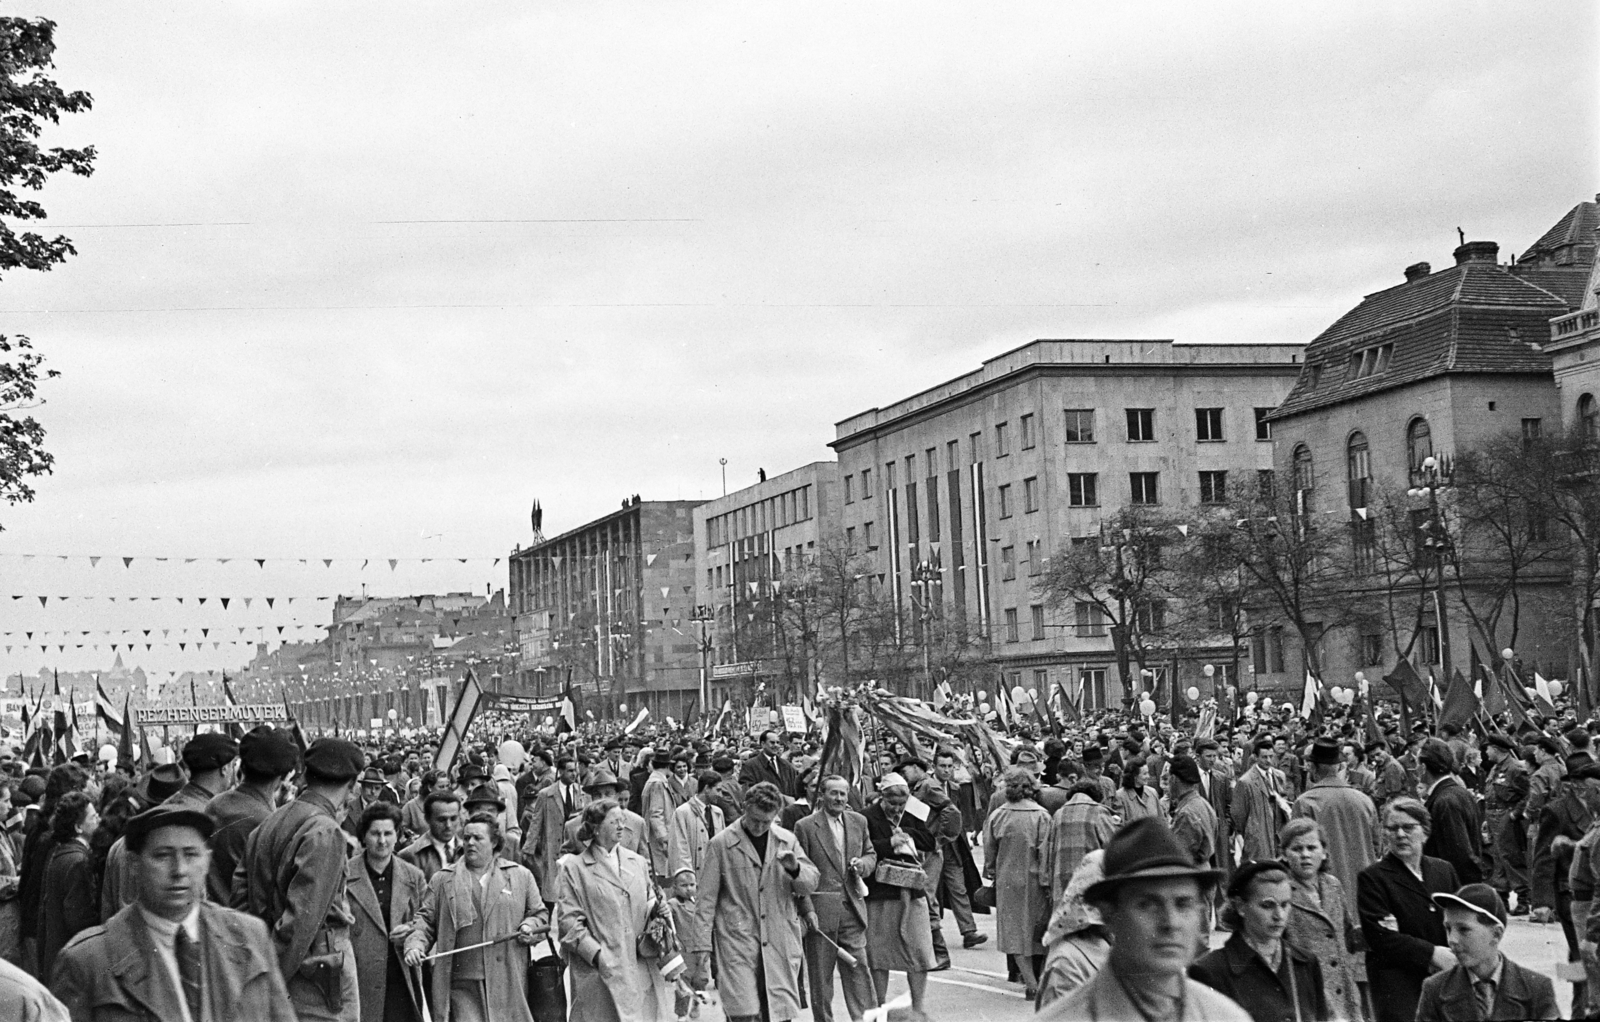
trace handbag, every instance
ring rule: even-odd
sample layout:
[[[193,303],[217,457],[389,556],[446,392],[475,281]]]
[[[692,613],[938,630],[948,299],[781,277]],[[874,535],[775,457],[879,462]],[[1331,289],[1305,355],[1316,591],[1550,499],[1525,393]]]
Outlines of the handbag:
[[[973,911],[982,914],[989,914],[995,909],[995,887],[989,883],[972,890],[970,897],[970,903]]]
[[[920,866],[891,861],[880,861],[876,866],[873,877],[874,881],[884,885],[921,891],[925,891],[928,883],[927,876]]]
[[[552,954],[546,957],[531,960],[527,972],[527,991],[529,1008],[535,1022],[566,1022],[568,1013],[563,974],[566,967],[553,938],[548,938]]]

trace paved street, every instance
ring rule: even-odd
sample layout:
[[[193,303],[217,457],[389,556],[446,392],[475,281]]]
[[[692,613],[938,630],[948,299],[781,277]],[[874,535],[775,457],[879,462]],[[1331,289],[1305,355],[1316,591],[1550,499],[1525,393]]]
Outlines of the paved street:
[[[1005,982],[1005,965],[1002,956],[992,950],[994,916],[978,916],[980,930],[990,935],[991,944],[971,951],[961,949],[956,936],[951,970],[930,975],[929,1013],[940,1022],[1002,1022],[1032,1017],[1032,1005],[1023,999],[1021,986]],[[1556,961],[1565,957],[1565,942],[1559,925],[1542,926],[1520,920],[1512,920],[1503,948],[1510,958],[1554,977]],[[1564,1014],[1570,1014],[1571,984],[1557,982],[1557,995]],[[724,1022],[720,1006],[715,1003],[701,1013],[702,1022]],[[836,1020],[848,1020],[842,996],[836,993],[834,1011]],[[905,992],[904,976],[894,975],[890,988],[891,997]],[[1220,946],[1227,934],[1213,933],[1213,946]],[[956,935],[953,923],[947,918],[947,940]]]

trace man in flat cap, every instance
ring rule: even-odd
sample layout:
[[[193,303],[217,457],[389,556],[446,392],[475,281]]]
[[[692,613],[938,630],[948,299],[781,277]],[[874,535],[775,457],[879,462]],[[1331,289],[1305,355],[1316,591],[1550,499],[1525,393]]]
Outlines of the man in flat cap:
[[[51,990],[67,1007],[74,1022],[129,1022],[151,1018],[169,1022],[223,1022],[230,1019],[293,1022],[295,1018],[265,924],[259,919],[205,900],[203,894],[210,863],[207,842],[213,823],[202,811],[163,804],[131,818],[124,834],[138,900],[120,910],[106,924],[81,931],[59,953],[51,978]]]
[[[348,929],[354,919],[344,884],[348,852],[341,823],[366,759],[358,746],[341,739],[323,737],[310,745],[304,757],[306,787],[295,800],[273,812],[250,836],[234,878],[235,902],[267,922],[292,1004],[299,1022],[357,1022],[360,1016],[356,966]]]
[[[1485,799],[1483,805],[1493,856],[1493,872],[1489,881],[1501,899],[1509,904],[1512,892],[1517,895],[1517,904],[1509,913],[1513,915],[1527,915],[1531,901],[1525,850],[1523,846],[1525,832],[1518,821],[1520,810],[1529,793],[1529,772],[1520,755],[1516,742],[1505,734],[1488,735],[1484,745],[1484,756],[1490,765],[1484,783]]]
[[[287,730],[262,725],[246,733],[239,742],[239,757],[242,781],[237,787],[223,792],[209,801],[204,809],[216,828],[211,840],[212,861],[207,886],[210,899],[223,905],[231,903],[233,877],[250,835],[276,808],[278,795],[285,781],[299,768],[300,758],[298,746]]]
[[[1506,908],[1496,892],[1486,884],[1468,884],[1452,894],[1436,893],[1430,897],[1443,912],[1445,934],[1457,964],[1424,979],[1415,1018],[1420,1022],[1475,1022],[1481,1020],[1557,1019],[1561,1018],[1551,978],[1510,961],[1499,949],[1506,927]]]
[[[196,734],[183,748],[181,760],[190,777],[188,784],[168,800],[166,804],[203,811],[211,799],[232,787],[234,776],[233,765],[239,755],[239,744],[227,735],[219,733]]]

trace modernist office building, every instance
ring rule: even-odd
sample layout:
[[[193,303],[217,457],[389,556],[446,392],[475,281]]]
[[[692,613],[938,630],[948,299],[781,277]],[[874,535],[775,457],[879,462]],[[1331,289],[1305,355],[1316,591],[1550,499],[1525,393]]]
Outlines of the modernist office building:
[[[689,624],[696,596],[692,513],[699,501],[643,501],[633,496],[619,510],[563,534],[514,551],[510,557],[510,599],[520,645],[518,667],[526,692],[547,696],[559,693],[570,675],[582,708],[604,717],[625,704],[630,715],[647,706],[656,717],[686,715],[698,695],[699,655]]]
[[[1102,620],[1051,610],[1034,587],[1048,557],[1075,539],[1098,536],[1102,521],[1129,503],[1177,508],[1221,500],[1231,480],[1272,468],[1272,437],[1265,417],[1282,402],[1300,371],[1301,345],[1179,345],[1167,340],[1038,340],[988,360],[977,371],[836,424],[842,520],[846,541],[873,559],[891,598],[911,610],[912,595],[928,589],[940,613],[963,618],[997,663],[994,683],[1050,691],[1058,681],[1093,706],[1113,705],[1141,684],[1117,677],[1111,637]],[[1179,685],[1198,684],[1203,662],[1231,663],[1231,651],[1190,650],[1179,666]]]

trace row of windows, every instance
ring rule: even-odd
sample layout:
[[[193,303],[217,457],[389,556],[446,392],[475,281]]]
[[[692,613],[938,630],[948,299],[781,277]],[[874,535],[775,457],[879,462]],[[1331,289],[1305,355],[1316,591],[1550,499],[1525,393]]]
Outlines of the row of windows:
[[[1097,409],[1063,410],[1063,442],[1069,444],[1093,444],[1099,441],[1096,419]],[[1156,442],[1156,408],[1126,408],[1124,412],[1127,442]],[[1224,442],[1227,438],[1225,409],[1220,407],[1194,409],[1197,442]],[[844,503],[852,503],[857,499],[870,499],[875,493],[874,468],[863,468],[860,473],[844,476]],[[1037,447],[1039,433],[1033,413],[1025,413],[1018,420],[1017,439],[1023,451]],[[1012,451],[1012,433],[1009,420],[994,426],[994,449],[996,457],[1008,457]],[[1256,441],[1271,441],[1271,428],[1267,418],[1272,408],[1253,408],[1254,433]],[[946,470],[961,468],[960,442],[952,440],[946,444]],[[893,490],[902,462],[890,461],[883,466],[883,488]],[[940,449],[935,447],[924,451],[925,470],[930,479],[938,474]],[[982,460],[983,433],[973,433],[969,438],[969,464]],[[904,477],[908,482],[917,478],[917,455],[907,455],[903,460]]]
[[[1100,605],[1086,601],[1078,601],[1074,609],[1075,622],[1067,626],[1079,638],[1103,637],[1108,634],[1107,620]],[[1166,628],[1167,600],[1153,599],[1139,603],[1134,609],[1135,627],[1144,633],[1155,634]],[[1004,639],[1008,642],[1022,642],[1018,608],[1008,608],[1003,611]],[[1044,605],[1035,604],[1030,607],[1031,640],[1045,640],[1047,628]]]
[[[782,494],[753,503],[707,520],[708,544],[713,547],[723,546],[735,540],[761,534],[771,530],[810,520],[813,516],[810,485],[805,485]]]

